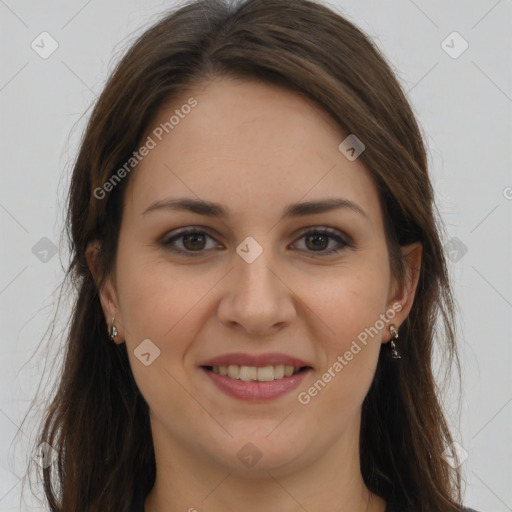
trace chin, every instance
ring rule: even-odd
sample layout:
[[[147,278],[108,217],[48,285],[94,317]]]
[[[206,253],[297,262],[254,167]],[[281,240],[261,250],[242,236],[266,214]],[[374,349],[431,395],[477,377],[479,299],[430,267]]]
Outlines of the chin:
[[[301,456],[306,450],[289,438],[285,445],[279,440],[271,440],[263,436],[245,436],[230,443],[229,447],[224,447],[224,453],[218,453],[213,457],[230,472],[249,478],[268,478],[270,473],[274,475],[291,473],[299,469]]]

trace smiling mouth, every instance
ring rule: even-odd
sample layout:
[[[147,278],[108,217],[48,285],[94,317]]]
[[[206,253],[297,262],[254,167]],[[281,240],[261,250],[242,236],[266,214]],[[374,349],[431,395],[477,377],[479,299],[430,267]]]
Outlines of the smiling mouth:
[[[217,366],[202,366],[207,370],[217,374],[225,376],[235,380],[267,382],[286,378],[311,368],[310,366],[296,367],[289,365],[278,364],[278,365],[260,367],[239,365]]]

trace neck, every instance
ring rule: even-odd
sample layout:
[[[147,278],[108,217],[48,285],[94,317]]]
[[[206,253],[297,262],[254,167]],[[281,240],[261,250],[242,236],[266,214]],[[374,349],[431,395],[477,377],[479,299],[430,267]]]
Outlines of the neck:
[[[260,512],[264,510],[278,510],[282,512],[318,512],[328,510],[339,512],[385,512],[386,502],[380,497],[370,492],[364,483],[360,470],[358,424],[353,426],[357,435],[356,441],[349,431],[334,444],[329,444],[322,456],[304,457],[302,461],[275,467],[262,466],[258,471],[255,467],[245,472],[216,463],[202,453],[195,453],[193,447],[180,445],[164,434],[163,424],[152,421],[153,438],[161,442],[155,442],[157,477],[153,488],[146,499],[144,512],[197,511],[219,512],[242,509],[246,512]]]

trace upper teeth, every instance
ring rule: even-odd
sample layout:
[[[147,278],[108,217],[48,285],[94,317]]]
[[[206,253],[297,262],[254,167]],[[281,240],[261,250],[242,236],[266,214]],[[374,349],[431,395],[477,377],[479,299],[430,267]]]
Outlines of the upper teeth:
[[[217,374],[224,375],[234,379],[239,379],[245,381],[270,381],[290,376],[298,372],[301,368],[295,368],[291,365],[281,365],[258,367],[233,365],[225,366],[213,366],[212,371]]]

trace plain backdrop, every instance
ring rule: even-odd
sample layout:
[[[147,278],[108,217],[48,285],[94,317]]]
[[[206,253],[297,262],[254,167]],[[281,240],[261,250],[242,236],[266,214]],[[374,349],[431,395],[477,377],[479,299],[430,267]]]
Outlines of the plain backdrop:
[[[512,37],[512,0],[361,1],[338,0],[329,3],[373,37],[396,71],[422,127],[428,147],[431,170],[439,208],[446,227],[446,248],[459,307],[458,322],[462,372],[462,402],[458,410],[456,384],[447,389],[446,402],[455,439],[460,443],[466,487],[466,504],[482,512],[512,512],[512,352],[511,348],[512,278],[512,139]],[[0,512],[29,510],[28,505],[20,504],[23,474],[35,431],[35,420],[22,422],[42,377],[46,350],[55,358],[60,354],[58,336],[71,306],[64,300],[54,337],[42,340],[55,312],[56,294],[68,258],[65,245],[60,244],[66,189],[77,146],[90,106],[101,91],[109,71],[136,36],[176,3],[159,0],[57,1],[0,0],[0,37],[1,179],[0,196],[1,254],[0,287],[1,328],[0,365]],[[45,380],[41,385],[41,396],[48,396]],[[57,370],[47,366],[46,371],[55,376]]]

